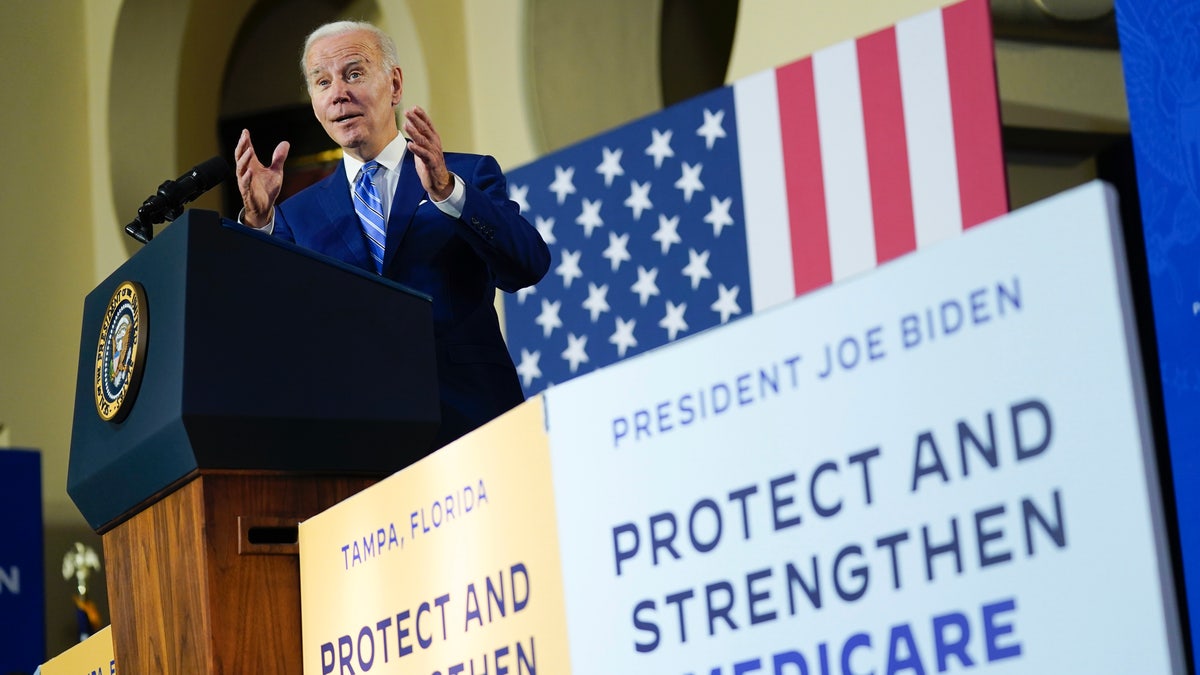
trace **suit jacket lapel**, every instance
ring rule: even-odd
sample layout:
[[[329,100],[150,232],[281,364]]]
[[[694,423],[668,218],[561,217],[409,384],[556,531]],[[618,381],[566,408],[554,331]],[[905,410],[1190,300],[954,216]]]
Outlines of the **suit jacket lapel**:
[[[401,163],[397,189],[393,197],[390,213],[388,218],[384,265],[385,270],[390,264],[397,252],[421,201],[427,198],[424,188],[416,171],[414,157],[411,152],[405,152]]]
[[[319,194],[319,202],[328,221],[340,237],[350,252],[354,264],[373,273],[375,268],[364,240],[361,222],[356,214],[348,185],[345,164],[339,161],[336,171],[325,181]]]

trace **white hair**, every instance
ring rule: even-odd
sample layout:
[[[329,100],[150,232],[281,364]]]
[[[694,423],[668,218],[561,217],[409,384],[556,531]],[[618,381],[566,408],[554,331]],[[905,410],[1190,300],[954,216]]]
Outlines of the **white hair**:
[[[364,31],[371,33],[375,38],[383,59],[382,64],[385,71],[390,71],[399,65],[398,53],[395,43],[389,35],[375,25],[368,22],[354,21],[338,21],[321,25],[308,35],[305,42],[300,64],[303,77],[307,80],[308,74],[307,56],[312,45],[318,40],[353,32]]]

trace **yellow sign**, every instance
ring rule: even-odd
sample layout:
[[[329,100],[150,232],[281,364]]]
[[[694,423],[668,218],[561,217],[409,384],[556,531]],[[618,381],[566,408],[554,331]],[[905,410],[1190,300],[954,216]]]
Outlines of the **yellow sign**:
[[[111,626],[102,629],[84,641],[44,664],[40,668],[41,675],[113,675],[117,674]]]
[[[480,673],[569,673],[567,636],[552,481],[541,397],[527,402],[480,429],[337,506],[300,525],[304,673],[430,673],[441,675]]]

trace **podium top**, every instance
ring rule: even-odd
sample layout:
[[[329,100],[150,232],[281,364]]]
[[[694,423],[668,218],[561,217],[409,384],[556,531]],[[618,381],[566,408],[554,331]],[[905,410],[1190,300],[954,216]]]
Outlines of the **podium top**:
[[[198,469],[254,470],[387,475],[429,453],[439,420],[431,302],[427,296],[327,257],[253,231],[208,211],[190,210],[102,282],[85,298],[67,490],[93,529],[105,529],[138,510],[147,500]]]

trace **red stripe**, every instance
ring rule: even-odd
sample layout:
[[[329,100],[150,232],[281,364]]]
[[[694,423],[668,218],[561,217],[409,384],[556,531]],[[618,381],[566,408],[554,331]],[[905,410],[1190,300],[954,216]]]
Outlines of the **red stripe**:
[[[832,277],[822,165],[814,82],[811,57],[776,69],[782,140],[792,246],[792,256],[796,296],[831,283]]]
[[[991,25],[988,0],[968,0],[946,7],[943,11],[943,20],[963,222],[964,229],[1008,212],[1007,188],[1000,134],[1000,126]]]
[[[875,235],[876,259],[881,263],[915,250],[916,244],[903,106],[895,29],[889,28],[860,39],[856,42]]]

